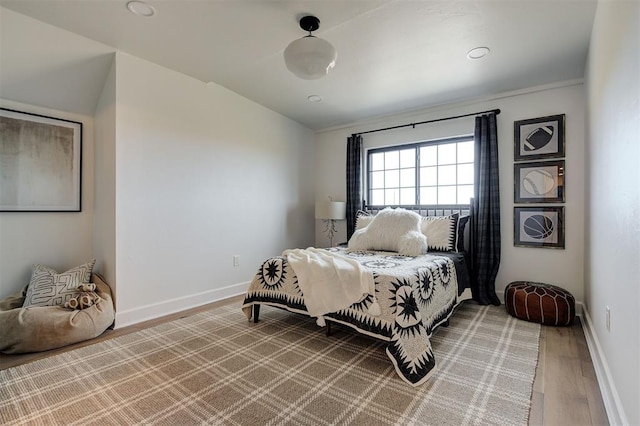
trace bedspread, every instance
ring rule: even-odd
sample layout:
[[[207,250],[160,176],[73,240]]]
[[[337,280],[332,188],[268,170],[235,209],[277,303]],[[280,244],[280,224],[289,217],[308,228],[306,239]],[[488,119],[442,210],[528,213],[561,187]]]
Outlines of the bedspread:
[[[458,289],[456,268],[453,261],[448,257],[429,254],[414,257],[402,256],[392,252],[368,251],[350,252],[342,248],[329,249],[352,258],[372,271],[375,284],[376,297],[381,309],[381,316],[371,316],[368,309],[375,299],[371,295],[345,309],[326,314],[325,319],[349,326],[364,334],[388,341],[386,351],[400,377],[412,385],[423,384],[435,370],[435,360],[429,339],[435,327],[448,319],[458,302]],[[257,303],[280,307],[293,312],[308,314],[303,295],[293,270],[285,257],[279,256],[266,260],[255,275],[246,294],[242,308],[247,317],[251,319],[253,305]]]

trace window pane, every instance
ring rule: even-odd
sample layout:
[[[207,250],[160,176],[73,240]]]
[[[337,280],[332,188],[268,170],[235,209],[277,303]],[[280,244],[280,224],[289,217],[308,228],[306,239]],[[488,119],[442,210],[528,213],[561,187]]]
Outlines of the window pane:
[[[379,170],[383,170],[384,168],[384,153],[374,153],[370,155],[371,163],[371,170],[374,171]]]
[[[464,142],[451,142],[453,139],[436,142],[422,142],[396,149],[378,151],[372,150],[368,151],[368,195],[370,204],[379,206],[388,205],[412,205],[419,203],[423,205],[436,204],[468,204],[474,190],[474,141],[457,138]],[[419,156],[419,164],[415,163]],[[420,192],[416,194],[416,186]]]
[[[414,149],[407,149],[400,151],[400,167],[403,168],[415,167],[416,157],[416,150]]]
[[[413,188],[401,188],[400,191],[400,204],[405,205],[413,205],[416,203],[416,199],[415,187],[411,187]]]
[[[373,189],[384,188],[384,174],[383,170],[378,172],[372,172],[371,175],[371,188]]]
[[[420,186],[433,186],[437,185],[437,167],[424,167],[420,169]]]
[[[437,165],[437,159],[438,161],[437,152],[437,146],[433,145],[433,146],[420,147],[420,165],[423,166]]]
[[[385,192],[385,205],[398,205],[399,203],[399,189],[395,188],[393,189],[386,189]]]
[[[438,165],[449,164],[456,164],[456,144],[450,143],[448,144],[438,145]]]
[[[400,187],[399,182],[400,184],[399,177],[399,170],[388,170],[384,172],[385,174],[385,186],[386,188],[395,187]]]
[[[384,153],[385,157],[385,168],[386,170],[399,168],[399,151],[389,151]]]
[[[456,204],[457,195],[456,186],[438,186],[438,204]]]
[[[370,204],[375,205],[384,205],[384,190],[372,190],[371,193],[371,197]]]
[[[437,187],[420,187],[420,204],[426,205],[427,204],[437,204]]]
[[[457,161],[460,163],[474,163],[474,141],[470,141],[468,142],[463,142],[457,143],[458,151],[458,156]]]
[[[469,204],[469,199],[473,197],[473,185],[461,185],[459,186],[458,187],[458,192],[457,203],[460,204]]]
[[[438,166],[438,185],[456,185],[456,168],[455,164],[450,166]]]
[[[473,184],[474,178],[474,168],[473,164],[465,164],[461,165],[458,165],[458,174],[457,183],[458,185],[463,184]]]
[[[403,187],[408,187],[410,186],[415,187],[415,171],[414,167],[409,169],[401,169],[400,172],[400,186]]]

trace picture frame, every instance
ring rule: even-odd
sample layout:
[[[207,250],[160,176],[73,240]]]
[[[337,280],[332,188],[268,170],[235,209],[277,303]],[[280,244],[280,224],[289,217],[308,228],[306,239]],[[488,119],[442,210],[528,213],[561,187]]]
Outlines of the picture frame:
[[[82,123],[73,121],[4,108],[0,108],[0,212],[81,212],[82,146]]]
[[[564,206],[555,206],[553,207],[514,207],[514,246],[519,247],[553,248],[558,249],[565,249],[564,214]]]
[[[552,161],[517,163],[514,164],[514,203],[556,203],[565,202],[565,160]]]
[[[520,161],[553,158],[560,158],[565,156],[565,114],[555,115],[531,119],[522,120],[514,122],[514,161]]]

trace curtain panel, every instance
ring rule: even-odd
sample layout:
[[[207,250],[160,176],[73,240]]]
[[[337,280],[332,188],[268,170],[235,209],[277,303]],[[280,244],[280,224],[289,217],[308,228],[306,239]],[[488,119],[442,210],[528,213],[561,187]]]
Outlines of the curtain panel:
[[[351,237],[355,230],[356,212],[362,208],[363,192],[362,183],[362,157],[363,137],[357,134],[352,134],[347,140],[346,183],[346,195],[347,193],[346,204],[347,236],[347,242]]]
[[[494,288],[500,262],[501,250],[499,178],[497,124],[496,115],[493,113],[476,117],[475,122],[475,186],[471,209],[471,230],[474,234],[471,255],[472,283],[471,287],[473,299],[484,305],[490,304],[501,305]]]

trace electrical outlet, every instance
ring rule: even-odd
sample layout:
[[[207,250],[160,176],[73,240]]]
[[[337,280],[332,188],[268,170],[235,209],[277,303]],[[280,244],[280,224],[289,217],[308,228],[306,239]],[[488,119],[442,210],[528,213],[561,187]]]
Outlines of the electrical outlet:
[[[233,265],[234,267],[238,267],[240,264],[240,256],[238,255],[234,255],[233,258]]]
[[[610,331],[610,325],[611,327],[610,320],[610,310],[609,306],[606,306],[606,327],[607,331]]]

